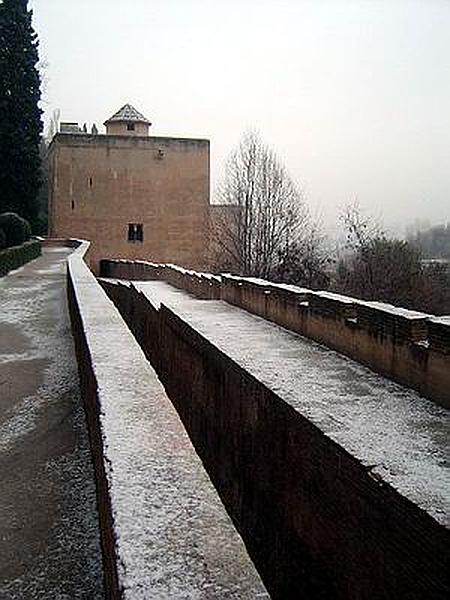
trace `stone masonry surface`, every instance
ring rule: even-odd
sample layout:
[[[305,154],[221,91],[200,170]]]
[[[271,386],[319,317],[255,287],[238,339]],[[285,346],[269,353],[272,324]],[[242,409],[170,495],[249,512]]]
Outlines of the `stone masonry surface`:
[[[66,257],[72,251],[62,248],[44,249],[43,255],[0,281],[0,471],[1,484],[0,505],[0,598],[53,600],[86,599],[94,600],[103,598],[103,582],[94,479],[84,413],[81,402],[77,371],[66,301]]]
[[[424,396],[446,408],[450,408],[450,325],[447,318],[440,318],[379,302],[364,301],[334,293],[297,287],[293,285],[276,283],[256,278],[246,278],[229,274],[216,275],[190,270],[174,264],[157,264],[141,260],[107,259],[101,261],[100,271],[102,276],[124,280],[163,281],[200,299],[221,299],[231,304],[326,346],[366,366],[389,379],[414,389]]]
[[[90,240],[89,263],[96,272],[100,258],[113,257],[144,258],[161,262],[172,260],[184,265],[199,268],[205,268],[207,242],[207,223],[209,211],[209,142],[205,140],[193,140],[176,138],[109,135],[79,135],[57,134],[49,149],[50,176],[49,215],[50,234],[54,237],[77,237]],[[130,241],[128,237],[129,224],[141,224],[143,228],[143,241]]]
[[[169,283],[101,279],[101,284],[110,295],[158,373],[222,499],[237,526],[272,597],[282,600],[302,598],[336,600],[446,599],[450,588],[447,573],[449,543],[445,429],[448,425],[448,411],[327,348],[246,311],[219,301],[195,299],[179,289],[179,276]],[[195,295],[199,291],[194,282],[189,287]]]
[[[101,503],[110,503],[113,554],[117,569],[117,584],[111,583],[108,597],[140,600],[191,599],[205,600],[234,598],[253,600],[269,597],[239,535],[233,526],[163,387],[128,328],[79,255],[75,253],[69,260],[69,281],[70,301],[84,397],[88,414],[96,412],[96,419],[88,417],[91,424],[91,439],[98,440],[93,449],[100,461],[96,461],[97,477],[107,479]]]
[[[450,476],[447,468],[449,420],[449,411],[424,399],[417,393],[374,373],[369,369],[334,351],[221,301],[197,300],[163,282],[134,282],[156,308],[162,303],[167,306],[202,335],[277,394],[368,467],[373,475],[380,478],[427,512],[439,523],[449,527],[449,500]]]

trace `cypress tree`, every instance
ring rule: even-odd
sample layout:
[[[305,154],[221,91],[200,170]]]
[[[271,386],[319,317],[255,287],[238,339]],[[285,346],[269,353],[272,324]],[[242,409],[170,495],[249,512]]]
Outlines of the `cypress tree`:
[[[37,69],[38,57],[38,43],[37,36],[32,26],[32,11],[28,10],[28,0],[0,0],[0,212],[11,211],[16,212],[34,224],[38,213],[37,197],[40,185],[40,161],[39,146],[42,128],[41,111],[38,105],[40,98],[40,77]]]

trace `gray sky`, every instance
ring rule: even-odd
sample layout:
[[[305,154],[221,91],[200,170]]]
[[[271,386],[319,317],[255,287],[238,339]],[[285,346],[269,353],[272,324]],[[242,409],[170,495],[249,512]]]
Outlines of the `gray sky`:
[[[40,38],[41,59],[46,63],[45,118],[56,108],[61,109],[61,119],[100,124],[127,101],[153,121],[152,135],[206,137],[211,140],[211,164],[213,185],[220,178],[225,158],[237,144],[243,131],[255,127],[270,146],[274,147],[294,178],[301,184],[314,211],[320,213],[327,228],[332,230],[340,208],[357,196],[362,206],[383,216],[385,225],[403,230],[403,225],[419,219],[436,223],[450,220],[450,0],[128,0],[32,0],[34,24]]]

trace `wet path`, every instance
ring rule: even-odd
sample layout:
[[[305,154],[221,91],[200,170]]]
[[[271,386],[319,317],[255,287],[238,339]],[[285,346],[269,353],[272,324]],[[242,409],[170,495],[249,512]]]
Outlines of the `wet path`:
[[[101,556],[95,498],[95,488],[85,421],[78,384],[78,377],[66,301],[65,260],[71,250],[60,248],[45,249],[43,256],[0,280],[0,599],[103,599]]]

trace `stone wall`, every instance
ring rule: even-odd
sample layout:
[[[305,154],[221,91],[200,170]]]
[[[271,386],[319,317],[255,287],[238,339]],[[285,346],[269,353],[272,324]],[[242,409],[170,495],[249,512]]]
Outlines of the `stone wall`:
[[[177,265],[152,263],[145,261],[131,261],[118,259],[120,260],[100,260],[100,273],[102,277],[109,277],[128,280],[158,280],[165,281],[176,287],[187,291],[198,298],[205,299],[221,299],[221,277],[213,274],[200,272],[183,268]]]
[[[269,598],[242,541],[225,511],[175,411],[155,373],[111,301],[107,297],[82,259],[88,247],[85,242],[70,257],[68,263],[68,285],[69,303],[79,368],[81,387],[88,423],[95,469],[107,598],[137,600],[143,598],[208,598],[248,600]]]
[[[211,478],[241,534],[272,597],[282,600],[302,598],[315,599],[369,600],[407,598],[411,600],[445,599],[448,592],[448,530],[386,483],[373,475],[369,469],[276,394],[196,331],[173,310],[163,305],[156,307],[132,284],[102,280],[102,285],[117,305],[157,372],[177,410]]]
[[[160,137],[139,137],[115,135],[57,134],[53,140],[49,150],[49,235],[53,237],[76,237],[91,240],[90,259],[93,270],[97,271],[99,258],[118,257],[138,259],[144,258],[160,262],[174,260],[187,267],[204,268],[207,255],[209,206],[209,140],[202,140]],[[143,228],[143,240],[128,241],[129,224],[141,224]]]
[[[135,122],[133,123],[134,127],[134,130],[128,130],[128,123],[123,121],[110,121],[106,123],[107,135],[121,135],[131,137],[139,136],[144,137],[148,136],[149,130],[149,126],[147,123]]]
[[[367,302],[328,292],[322,292],[250,278],[242,278],[229,275],[215,276],[190,271],[171,265],[151,264],[144,262],[102,260],[102,275],[124,279],[162,279],[201,298],[218,298],[315,340],[348,356],[390,378],[415,389],[425,396],[446,407],[450,407],[450,317],[439,318],[377,302]]]

